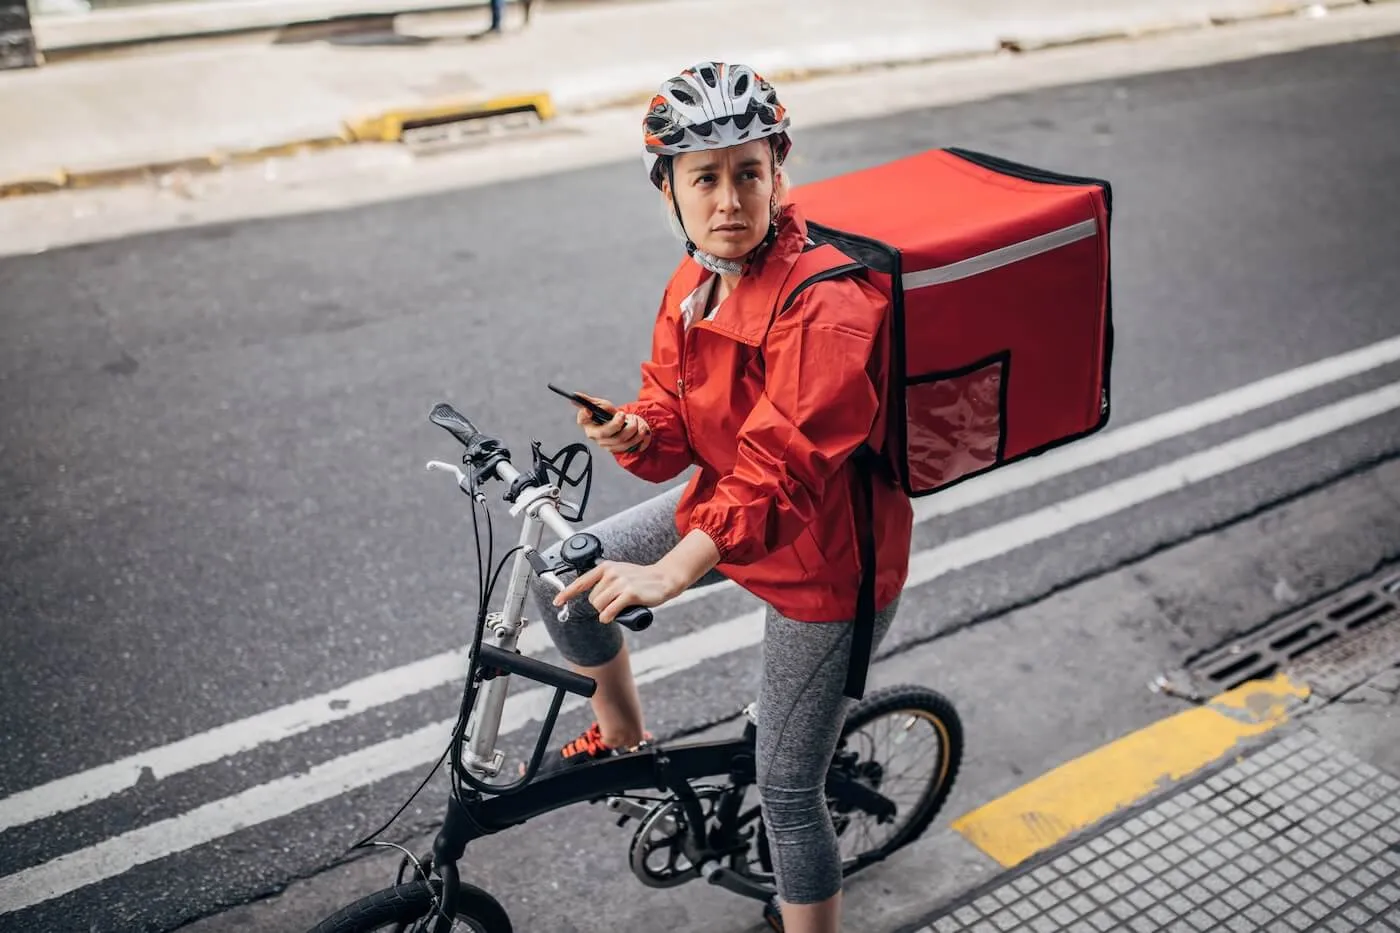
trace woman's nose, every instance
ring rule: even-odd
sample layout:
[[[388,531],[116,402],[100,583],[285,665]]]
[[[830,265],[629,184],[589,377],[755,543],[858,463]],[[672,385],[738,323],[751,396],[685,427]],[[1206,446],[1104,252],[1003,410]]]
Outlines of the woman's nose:
[[[719,197],[720,206],[724,209],[733,211],[739,209],[741,202],[737,186],[729,182],[725,182],[720,184]]]

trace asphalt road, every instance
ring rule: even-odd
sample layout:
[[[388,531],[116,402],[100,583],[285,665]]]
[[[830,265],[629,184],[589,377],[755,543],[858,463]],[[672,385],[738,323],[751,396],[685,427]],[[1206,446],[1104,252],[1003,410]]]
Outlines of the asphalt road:
[[[660,289],[678,254],[635,161],[410,201],[126,239],[0,261],[0,391],[3,395],[0,522],[1,798],[451,649],[462,643],[475,596],[469,522],[462,498],[422,463],[454,455],[455,444],[425,419],[434,402],[447,399],[523,454],[534,437],[553,447],[575,439],[570,409],[543,388],[547,379],[618,399],[630,397]],[[1208,68],[1071,87],[815,130],[801,137],[796,178],[810,181],[938,145],[960,145],[1114,181],[1115,429],[1302,365],[1399,335],[1400,45],[1391,39]],[[1395,410],[911,590],[888,654],[983,620],[1396,456],[1400,422]],[[0,918],[0,930],[159,931],[318,871],[391,813],[416,783],[419,768]],[[450,716],[455,690],[449,685],[163,779],[153,774],[120,794],[0,833],[0,876],[19,872]],[[631,898],[614,836],[598,842],[599,815],[583,813],[515,833],[484,877],[514,892],[526,929],[606,929],[567,896],[597,885]],[[1391,364],[919,526],[915,546],[930,548],[1396,380]],[[723,655],[646,688],[650,728],[665,736],[731,717],[753,691],[758,652]],[[740,593],[682,605],[635,643],[643,649],[750,607]],[[610,514],[649,492],[648,487],[599,459],[590,515]],[[960,705],[994,707],[999,686],[963,680]],[[394,838],[405,838],[436,816],[440,794],[429,793]],[[520,879],[502,854],[532,865],[548,853],[555,877]],[[1090,678],[1079,704],[1125,702]],[[1087,717],[1072,742],[1098,736],[1100,725]],[[1368,532],[1400,548],[1389,525]],[[496,507],[497,554],[508,525]],[[1322,577],[1292,582],[1304,594]],[[1027,635],[1056,645],[1056,631]]]

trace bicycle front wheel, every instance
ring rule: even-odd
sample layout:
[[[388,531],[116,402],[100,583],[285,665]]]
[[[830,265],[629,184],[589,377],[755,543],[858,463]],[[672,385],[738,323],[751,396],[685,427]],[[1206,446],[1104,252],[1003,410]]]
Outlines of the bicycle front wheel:
[[[416,933],[421,930],[431,930],[434,919],[431,915],[440,897],[441,881],[435,880],[428,884],[417,882],[407,883],[372,894],[344,908],[318,925],[311,933]],[[452,933],[513,933],[512,925],[503,907],[485,891],[470,884],[462,883],[459,888]]]

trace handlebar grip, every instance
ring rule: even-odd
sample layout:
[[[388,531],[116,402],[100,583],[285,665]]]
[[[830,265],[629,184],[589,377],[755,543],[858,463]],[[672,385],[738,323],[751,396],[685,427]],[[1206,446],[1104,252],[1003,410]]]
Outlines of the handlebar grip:
[[[653,623],[653,614],[649,608],[642,606],[633,606],[622,611],[616,618],[616,622],[633,631],[638,632],[643,631]]]
[[[444,428],[465,446],[471,446],[479,431],[469,420],[449,404],[445,403],[440,403],[435,406],[430,414],[430,421]]]

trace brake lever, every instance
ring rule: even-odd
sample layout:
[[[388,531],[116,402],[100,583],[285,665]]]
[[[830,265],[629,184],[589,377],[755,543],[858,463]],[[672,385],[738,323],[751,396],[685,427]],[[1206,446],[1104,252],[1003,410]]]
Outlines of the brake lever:
[[[455,475],[458,487],[465,493],[472,497],[479,503],[485,504],[486,500],[484,494],[477,490],[472,489],[470,483],[470,477],[458,467],[452,464],[436,460],[432,460],[427,463],[426,467],[430,472],[435,471],[447,472]]]
[[[557,592],[561,592],[568,586],[557,575],[560,570],[569,569],[567,564],[550,565],[544,560],[539,551],[531,547],[526,547],[524,553],[528,562],[539,578],[554,588]],[[567,604],[556,614],[560,623],[568,621],[568,608]]]

